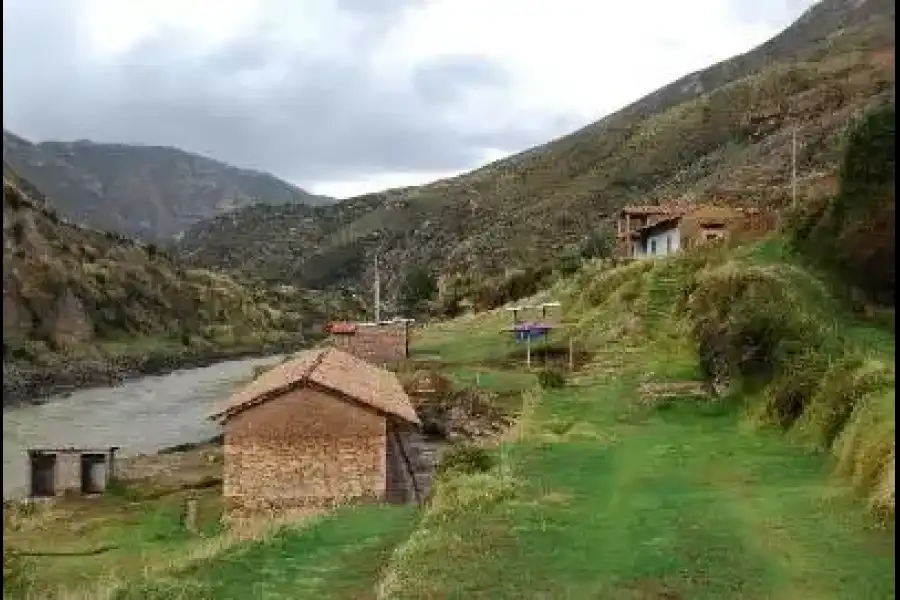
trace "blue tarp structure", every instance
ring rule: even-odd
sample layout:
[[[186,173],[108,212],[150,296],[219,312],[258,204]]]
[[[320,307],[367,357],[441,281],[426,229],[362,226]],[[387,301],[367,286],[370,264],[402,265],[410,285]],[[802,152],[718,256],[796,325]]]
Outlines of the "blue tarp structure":
[[[522,324],[518,324],[510,330],[514,333],[516,341],[520,341],[533,340],[545,336],[553,329],[552,325],[537,323],[526,323]]]

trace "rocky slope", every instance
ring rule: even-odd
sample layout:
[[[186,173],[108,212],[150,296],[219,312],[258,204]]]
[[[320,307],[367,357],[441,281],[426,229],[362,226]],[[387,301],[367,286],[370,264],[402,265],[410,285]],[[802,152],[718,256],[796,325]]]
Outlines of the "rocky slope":
[[[216,357],[260,351],[286,343],[302,343],[305,336],[320,329],[325,319],[354,311],[353,304],[339,296],[316,294],[288,286],[269,286],[247,279],[237,279],[206,270],[185,268],[151,244],[138,243],[120,235],[74,225],[59,216],[45,196],[4,163],[3,226],[3,312],[4,398],[7,402],[8,382],[17,373],[25,372],[52,387],[54,374],[78,364],[100,364],[111,361],[127,365],[126,371],[156,370],[177,367],[182,359],[190,363]],[[84,375],[84,383],[91,383],[96,377]]]
[[[52,197],[60,213],[80,224],[117,232],[149,241],[171,238],[196,222],[254,203],[273,204],[307,203],[314,204],[332,202],[330,198],[313,195],[265,173],[237,168],[174,148],[93,143],[88,141],[32,143],[4,129],[3,136],[4,160]]]
[[[812,8],[778,36],[747,53],[686,76],[611,115],[572,134],[456,178],[360,197],[313,210],[302,207],[252,207],[190,227],[180,244],[179,253],[196,265],[254,269],[269,276],[305,285],[370,285],[374,252],[380,251],[384,274],[397,275],[407,264],[427,264],[444,273],[460,272],[492,277],[511,267],[553,262],[564,248],[607,226],[610,215],[627,202],[645,203],[680,197],[782,206],[790,199],[791,129],[797,128],[800,199],[830,192],[847,124],[861,111],[894,96],[894,2],[890,0],[826,0]]]

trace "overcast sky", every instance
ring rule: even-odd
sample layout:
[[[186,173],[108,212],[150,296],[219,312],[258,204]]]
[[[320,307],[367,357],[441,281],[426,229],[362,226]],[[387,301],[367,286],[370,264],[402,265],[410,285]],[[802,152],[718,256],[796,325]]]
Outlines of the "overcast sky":
[[[57,139],[171,145],[241,166],[263,169],[312,191],[342,197],[395,186],[416,184],[470,169],[494,159],[546,141],[595,120],[682,75],[760,44],[799,16],[812,0],[341,0],[3,0],[3,126],[31,140]]]

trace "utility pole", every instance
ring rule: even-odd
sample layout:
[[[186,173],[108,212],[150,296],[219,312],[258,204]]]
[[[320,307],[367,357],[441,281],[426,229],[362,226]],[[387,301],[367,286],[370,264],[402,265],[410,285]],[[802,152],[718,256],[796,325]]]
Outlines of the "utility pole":
[[[374,302],[375,322],[377,323],[381,322],[380,300],[380,283],[379,260],[377,252],[375,256],[374,275],[375,280],[374,285]]]
[[[795,124],[792,129],[792,139],[791,162],[791,182],[792,204],[792,208],[796,208],[796,163],[797,141],[796,135],[797,133],[797,128]]]

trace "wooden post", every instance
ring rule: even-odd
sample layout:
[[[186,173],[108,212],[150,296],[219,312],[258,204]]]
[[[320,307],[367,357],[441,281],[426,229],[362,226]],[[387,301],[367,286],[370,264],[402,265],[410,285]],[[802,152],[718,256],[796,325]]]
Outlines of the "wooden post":
[[[574,371],[574,361],[573,342],[573,338],[570,334],[568,342],[568,361],[569,369],[570,373]]]
[[[184,526],[187,531],[192,534],[197,534],[198,532],[197,524],[198,502],[196,497],[191,496],[186,499],[184,518]]]
[[[526,365],[530,370],[531,364],[531,338],[530,331],[528,331],[526,337]]]

